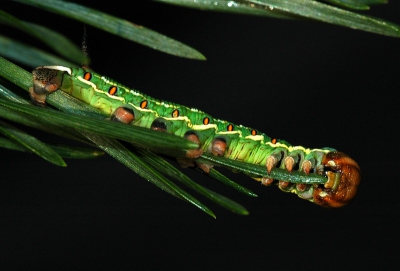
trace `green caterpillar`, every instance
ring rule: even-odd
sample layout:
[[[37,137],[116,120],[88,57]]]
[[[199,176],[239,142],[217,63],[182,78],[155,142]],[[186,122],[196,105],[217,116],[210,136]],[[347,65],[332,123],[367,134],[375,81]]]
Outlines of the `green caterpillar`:
[[[33,101],[38,104],[45,104],[46,95],[59,89],[79,99],[111,116],[112,120],[174,134],[200,144],[201,148],[187,151],[186,155],[187,159],[180,160],[181,165],[191,164],[191,159],[195,159],[205,153],[253,164],[266,166],[269,174],[276,168],[285,169],[293,175],[316,173],[327,178],[326,184],[308,184],[305,180],[301,183],[291,183],[289,179],[279,181],[278,185],[281,190],[294,193],[301,197],[324,207],[340,207],[346,204],[355,196],[360,180],[360,169],[357,163],[345,154],[328,148],[318,149],[310,149],[299,146],[291,146],[287,141],[272,139],[257,130],[217,119],[199,110],[176,104],[155,99],[137,91],[126,87],[104,76],[83,68],[70,68],[59,66],[45,66],[36,68],[33,72],[34,87],[30,89],[30,94]],[[253,176],[253,178],[260,181],[265,185],[271,184],[273,180],[269,175],[263,176]],[[206,163],[196,163],[207,173],[211,166]]]

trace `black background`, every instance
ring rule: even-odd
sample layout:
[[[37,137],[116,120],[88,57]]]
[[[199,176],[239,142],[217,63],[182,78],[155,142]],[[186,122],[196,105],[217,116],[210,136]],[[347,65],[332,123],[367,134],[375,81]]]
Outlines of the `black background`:
[[[0,242],[1,262],[7,267],[47,266],[65,269],[81,269],[107,267],[118,269],[125,267],[213,270],[244,269],[347,269],[351,267],[392,267],[398,255],[395,248],[399,243],[398,157],[399,113],[396,94],[399,90],[400,39],[388,37],[321,23],[292,21],[199,11],[146,1],[133,1],[129,3],[107,2],[91,6],[152,29],[194,47],[207,57],[207,61],[196,61],[174,57],[122,39],[88,26],[89,51],[93,69],[122,83],[158,98],[201,109],[216,117],[259,129],[272,137],[282,138],[296,145],[319,147],[330,146],[347,153],[359,163],[362,171],[362,182],[355,200],[344,208],[332,210],[322,208],[272,187],[264,187],[244,175],[224,171],[232,178],[257,193],[259,198],[249,198],[218,184],[191,170],[183,170],[195,180],[243,204],[250,212],[249,216],[236,215],[200,197],[217,215],[216,219],[158,189],[107,156],[93,160],[67,160],[68,168],[59,168],[39,159],[33,155],[1,150],[0,213]],[[82,35],[82,24],[59,16],[15,3],[7,2],[4,9],[20,18],[43,24],[60,31],[79,45]],[[400,5],[396,0],[387,5],[374,7],[369,14],[399,23]],[[15,37],[46,49],[41,43],[2,25],[1,30]],[[43,140],[57,140],[48,135],[36,133]]]

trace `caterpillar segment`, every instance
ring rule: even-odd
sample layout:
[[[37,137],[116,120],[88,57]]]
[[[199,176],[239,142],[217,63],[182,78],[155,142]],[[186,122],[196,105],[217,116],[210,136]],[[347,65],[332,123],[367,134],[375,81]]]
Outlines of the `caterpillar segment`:
[[[267,186],[275,182],[282,191],[296,193],[299,197],[325,207],[340,207],[346,205],[356,194],[361,177],[359,165],[347,155],[330,148],[310,149],[299,146],[293,146],[283,140],[272,139],[265,134],[253,129],[214,118],[199,110],[180,105],[159,100],[132,89],[126,87],[108,78],[86,69],[80,68],[70,68],[59,66],[44,66],[36,68],[33,72],[34,85],[30,90],[30,95],[34,103],[43,106],[47,95],[59,89],[108,114],[111,120],[152,129],[157,131],[171,133],[197,143],[202,147],[198,149],[188,150],[185,158],[178,158],[179,164],[184,167],[195,165],[192,160],[206,153],[256,165],[264,165],[266,169],[266,176],[250,176]],[[293,175],[297,175],[301,172],[307,174],[318,174],[326,177],[327,181],[323,184],[294,183],[287,180],[275,180],[269,176],[276,168],[283,169]],[[208,172],[212,166],[204,163],[196,163],[203,171]]]

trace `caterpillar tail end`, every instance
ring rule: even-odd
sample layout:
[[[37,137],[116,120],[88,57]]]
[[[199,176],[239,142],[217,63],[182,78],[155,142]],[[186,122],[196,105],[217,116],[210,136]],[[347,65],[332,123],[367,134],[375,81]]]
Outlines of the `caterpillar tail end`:
[[[339,152],[330,152],[325,154],[322,160],[322,164],[325,168],[324,171],[328,178],[328,182],[322,187],[318,187],[314,189],[313,196],[314,203],[324,207],[338,208],[344,206],[352,200],[356,194],[361,177],[360,168],[356,162],[346,154]]]

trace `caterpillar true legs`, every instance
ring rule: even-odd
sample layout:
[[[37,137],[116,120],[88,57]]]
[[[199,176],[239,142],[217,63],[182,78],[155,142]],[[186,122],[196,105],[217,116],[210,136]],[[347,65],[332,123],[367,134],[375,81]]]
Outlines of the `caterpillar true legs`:
[[[331,207],[340,207],[346,204],[355,196],[360,179],[360,169],[356,162],[345,154],[331,149],[309,149],[299,146],[292,146],[284,140],[272,139],[257,130],[214,118],[199,110],[180,105],[158,100],[137,91],[128,88],[108,78],[82,68],[70,68],[58,66],[37,67],[33,72],[34,85],[30,90],[30,94],[34,102],[41,105],[45,104],[46,95],[60,89],[110,115],[112,120],[173,134],[186,138],[199,144],[201,148],[187,151],[186,155],[188,160],[181,160],[182,164],[190,164],[190,159],[199,157],[203,152],[247,163],[266,166],[267,172],[264,176],[250,176],[266,185],[272,184],[273,179],[270,175],[277,168],[284,169],[291,175],[280,179],[278,185],[281,190],[294,193],[303,198],[322,206]],[[303,182],[294,183],[289,176],[310,175],[315,173],[327,177],[326,184],[315,184]],[[198,164],[206,173],[211,166],[206,163]]]

